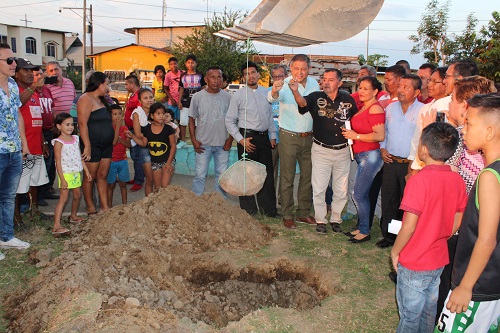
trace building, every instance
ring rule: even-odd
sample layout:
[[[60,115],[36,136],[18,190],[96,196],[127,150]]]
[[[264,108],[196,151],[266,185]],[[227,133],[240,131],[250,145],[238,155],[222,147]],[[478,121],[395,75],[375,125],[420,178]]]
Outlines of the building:
[[[15,56],[21,58],[27,59],[36,65],[42,66],[51,61],[59,61],[62,67],[66,67],[65,53],[66,51],[65,36],[69,32],[20,26],[5,24],[0,24],[0,41],[10,45]]]
[[[106,51],[96,53],[89,55],[93,60],[95,71],[101,71],[107,74],[111,82],[121,81],[132,72],[136,73],[141,81],[146,84],[150,83],[154,80],[154,75],[153,71],[155,66],[160,64],[168,68],[168,59],[173,56],[164,49],[160,49],[142,45],[131,44],[125,46],[112,48]]]
[[[173,45],[174,43],[178,43],[182,41],[181,38],[191,35],[194,29],[200,29],[204,27],[204,25],[196,25],[192,26],[181,26],[159,27],[139,27],[127,28],[123,31],[135,35],[135,44],[140,45],[148,46],[160,49],[164,48],[169,50]]]

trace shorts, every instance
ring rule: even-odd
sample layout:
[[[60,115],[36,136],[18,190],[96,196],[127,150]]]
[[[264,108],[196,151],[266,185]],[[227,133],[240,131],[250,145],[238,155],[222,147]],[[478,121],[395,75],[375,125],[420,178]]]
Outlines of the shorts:
[[[182,126],[188,126],[189,118],[189,108],[183,107],[182,111],[181,109],[180,112],[180,117],[179,124]]]
[[[141,160],[141,164],[148,163],[152,162],[151,161],[151,156],[148,148],[147,147],[143,147],[139,146],[139,152]]]
[[[178,107],[178,106],[167,105],[168,109],[172,110],[174,114],[174,119],[178,121],[180,120],[180,111]]]
[[[68,173],[63,173],[64,178],[66,181],[68,185],[68,189],[80,188],[82,183],[81,172],[70,172]],[[61,188],[61,181],[59,178],[58,185],[59,183],[59,188]]]
[[[100,144],[96,145],[91,143],[91,157],[89,161],[86,162],[98,162],[102,159],[107,158],[111,158],[112,156],[113,145],[111,144],[108,146],[104,146]],[[81,139],[80,142],[80,149],[83,154],[84,148],[83,142]]]
[[[16,193],[21,194],[27,193],[31,186],[40,186],[48,183],[49,181],[44,159],[42,155],[33,155],[27,158],[23,162],[22,174],[20,180]]]
[[[167,163],[167,162],[154,163],[154,161],[151,165],[152,167],[152,171],[157,171],[162,169]],[[175,170],[175,160],[173,160],[172,162],[172,166],[174,167]]]
[[[116,182],[117,177],[120,182],[127,182],[130,180],[130,176],[128,166],[128,161],[126,160],[123,160],[119,161],[113,161],[111,162],[108,174],[107,180],[108,184],[112,184]]]
[[[451,293],[451,290],[445,301],[445,306],[439,317],[434,333],[438,333],[442,332],[451,333],[497,332],[498,328],[498,323],[500,319],[500,300],[476,302],[470,301],[467,311],[459,314],[450,312],[446,307],[448,301]]]

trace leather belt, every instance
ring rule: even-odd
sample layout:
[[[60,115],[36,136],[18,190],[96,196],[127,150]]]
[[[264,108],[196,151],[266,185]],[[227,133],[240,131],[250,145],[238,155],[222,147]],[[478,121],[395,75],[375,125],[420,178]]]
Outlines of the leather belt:
[[[283,129],[284,128],[280,128],[280,130],[286,133],[293,134],[291,135],[296,135],[302,137],[307,137],[313,134],[313,132],[312,131],[306,132],[295,132]]]
[[[246,134],[251,135],[259,135],[266,136],[268,135],[268,131],[257,131],[249,129],[240,128],[240,133],[244,134],[246,130]]]
[[[325,144],[314,138],[313,137],[313,142],[325,148],[336,150],[339,150],[347,147],[348,145],[348,143],[341,144],[337,145],[329,145]]]
[[[396,162],[401,164],[405,163],[409,163],[410,160],[406,158],[404,158],[397,156],[391,155],[391,159]]]

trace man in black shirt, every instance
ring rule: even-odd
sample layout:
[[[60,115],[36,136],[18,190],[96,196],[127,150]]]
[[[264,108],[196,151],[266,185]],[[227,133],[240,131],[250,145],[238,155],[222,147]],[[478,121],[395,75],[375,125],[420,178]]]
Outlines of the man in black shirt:
[[[325,199],[325,194],[330,178],[332,179],[333,197],[330,220],[333,232],[342,232],[341,223],[341,213],[347,201],[347,184],[350,166],[350,152],[347,140],[342,136],[342,129],[347,121],[357,112],[355,101],[348,93],[339,89],[342,84],[342,72],[337,69],[327,69],[323,76],[323,91],[314,92],[303,98],[298,92],[297,82],[292,79],[289,85],[293,93],[301,114],[305,114],[309,110],[313,119],[313,127],[312,166],[312,174],[311,178],[315,216],[317,224],[316,231],[322,234],[326,234],[327,214]]]

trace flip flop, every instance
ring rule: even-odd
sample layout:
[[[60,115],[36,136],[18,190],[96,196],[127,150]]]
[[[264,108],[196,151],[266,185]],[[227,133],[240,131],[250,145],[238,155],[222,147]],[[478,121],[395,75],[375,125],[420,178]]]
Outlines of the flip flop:
[[[68,218],[68,222],[71,223],[72,223],[76,224],[81,223],[85,221],[83,218],[79,217],[75,218],[77,219],[72,219],[70,215]]]
[[[86,214],[89,216],[98,214],[98,212],[96,211],[92,212],[87,212]]]
[[[68,229],[61,227],[57,229],[53,231],[52,230],[52,235],[56,238],[61,237],[59,236],[69,235],[71,231]]]

